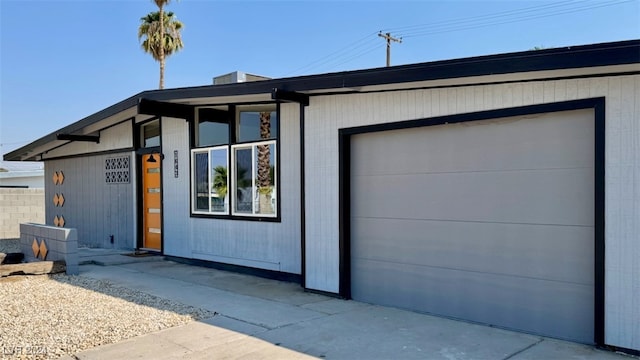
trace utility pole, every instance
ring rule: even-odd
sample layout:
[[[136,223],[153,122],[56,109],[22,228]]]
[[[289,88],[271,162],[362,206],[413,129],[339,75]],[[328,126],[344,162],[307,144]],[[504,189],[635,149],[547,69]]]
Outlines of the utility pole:
[[[391,45],[391,41],[396,41],[394,42],[402,43],[402,38],[398,39],[391,36],[391,34],[387,32],[388,33],[382,34],[381,32],[377,35],[382,38],[386,39],[386,66],[389,67],[390,65]]]

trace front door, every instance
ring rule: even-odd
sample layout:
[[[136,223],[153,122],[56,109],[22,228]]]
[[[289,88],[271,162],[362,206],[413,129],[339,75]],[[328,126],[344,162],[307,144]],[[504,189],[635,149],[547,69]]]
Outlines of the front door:
[[[162,227],[161,181],[161,158],[159,153],[142,154],[142,164],[143,216],[143,238],[142,247],[145,249],[161,251]]]

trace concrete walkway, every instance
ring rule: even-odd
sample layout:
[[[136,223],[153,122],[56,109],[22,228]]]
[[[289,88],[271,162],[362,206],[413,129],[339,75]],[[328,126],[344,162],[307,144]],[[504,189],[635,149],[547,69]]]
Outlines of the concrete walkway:
[[[118,343],[94,348],[77,354],[76,358],[89,360],[130,358],[157,359],[291,359],[306,358],[351,359],[619,359],[631,358],[588,346],[415,313],[396,309],[337,299],[305,292],[297,285],[212,269],[185,265],[167,261],[153,261],[108,266],[86,265],[80,267],[81,276],[108,280],[117,285],[136,289],[154,295],[217,312],[213,318],[141,336]]]
[[[143,252],[137,253],[133,250],[124,250],[80,247],[78,250],[79,265],[94,264],[104,266],[119,265],[142,262],[153,261],[161,261],[165,258],[159,255],[155,255],[151,253]]]

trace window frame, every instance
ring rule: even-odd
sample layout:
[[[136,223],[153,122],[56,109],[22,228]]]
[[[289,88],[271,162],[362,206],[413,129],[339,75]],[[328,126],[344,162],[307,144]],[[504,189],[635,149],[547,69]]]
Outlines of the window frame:
[[[274,222],[281,222],[281,215],[280,154],[281,115],[279,102],[262,102],[258,103],[240,103],[222,104],[200,105],[194,108],[195,113],[193,119],[189,123],[190,162],[189,177],[190,218],[212,218],[217,219]],[[265,143],[272,144],[275,151],[274,158],[275,164],[274,168],[275,198],[274,214],[262,214],[235,212],[236,191],[234,182],[236,167],[232,159],[232,153],[238,148],[254,147]],[[209,212],[196,209],[196,199],[194,194],[196,186],[195,171],[195,153],[200,153],[208,150],[208,178],[210,186],[212,181],[210,163],[211,149],[227,148],[227,174],[228,194],[228,204],[226,212]],[[198,147],[198,110],[204,108],[210,108],[219,109],[225,106],[230,115],[228,120],[229,140],[227,144]],[[276,114],[277,122],[275,129],[277,135],[267,139],[239,142],[237,135],[240,119],[240,113],[246,111],[269,111]]]
[[[278,151],[276,141],[275,139],[263,140],[265,141],[242,143],[231,145],[231,163],[234,165],[231,177],[232,190],[233,188],[235,190],[234,195],[237,191],[237,176],[235,164],[236,164],[236,149],[251,149],[252,153],[252,157],[251,162],[252,166],[251,170],[252,172],[251,199],[252,197],[251,213],[242,212],[238,212],[236,208],[238,196],[232,196],[230,204],[231,206],[231,212],[233,216],[258,217],[264,217],[273,218],[278,217],[279,201],[278,192],[279,184],[278,171],[279,167],[278,160]],[[256,213],[255,206],[255,200],[259,191],[256,184],[257,172],[253,173],[257,160],[257,147],[263,145],[272,145],[275,152],[274,157],[274,182],[275,200],[274,215],[268,214]]]
[[[235,114],[235,107],[227,105],[227,110],[220,109],[221,106],[199,106],[194,108],[194,120],[190,130],[191,148],[202,148],[228,145],[232,143],[233,128],[233,119],[229,114]],[[226,112],[226,120],[221,119],[209,120],[207,122],[223,124],[226,124],[228,128],[227,142],[202,145],[199,144],[200,132],[200,109],[211,109],[215,111]]]
[[[190,173],[191,181],[190,193],[191,205],[191,213],[194,215],[206,215],[225,216],[229,215],[229,207],[223,211],[212,211],[212,206],[211,201],[213,192],[212,191],[212,174],[211,163],[212,153],[215,151],[224,150],[226,153],[227,181],[229,185],[229,145],[220,145],[216,146],[191,149],[190,154],[190,161],[191,169]],[[197,177],[195,176],[196,166],[195,162],[196,154],[201,154],[206,152],[207,156],[207,179],[208,197],[207,195],[208,203],[208,212],[197,208]]]

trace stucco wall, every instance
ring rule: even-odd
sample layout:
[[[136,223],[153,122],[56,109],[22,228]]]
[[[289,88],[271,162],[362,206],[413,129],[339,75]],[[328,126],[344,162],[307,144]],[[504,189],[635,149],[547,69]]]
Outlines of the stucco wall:
[[[0,188],[0,239],[16,239],[20,238],[20,223],[30,222],[43,224],[45,220],[45,197],[43,188]]]
[[[356,126],[415,119],[512,107],[598,97],[606,97],[606,133],[605,190],[606,194],[605,237],[605,342],[610,345],[640,350],[640,233],[640,131],[640,75],[628,75],[577,79],[441,88],[333,96],[320,96],[312,98],[306,114],[305,142],[306,146],[306,256],[307,288],[338,293],[339,280],[338,177],[338,129]]]

